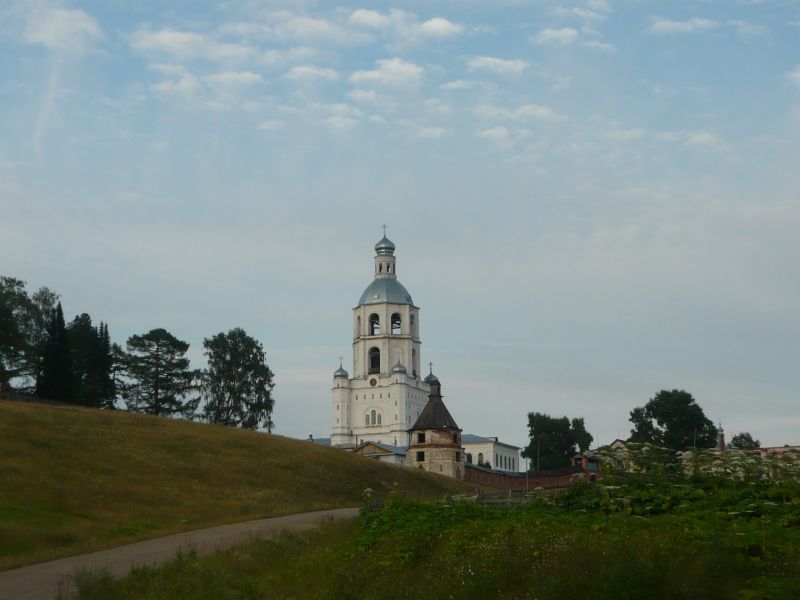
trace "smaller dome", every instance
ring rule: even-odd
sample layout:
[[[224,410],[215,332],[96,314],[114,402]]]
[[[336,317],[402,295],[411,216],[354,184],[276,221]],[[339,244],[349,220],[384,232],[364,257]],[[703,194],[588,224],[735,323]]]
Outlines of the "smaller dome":
[[[375,245],[376,254],[381,255],[392,255],[395,250],[395,244],[392,242],[384,235],[382,239]]]
[[[334,378],[345,378],[345,379],[349,378],[349,375],[347,371],[341,366],[333,373]]]
[[[407,374],[407,370],[405,366],[401,364],[399,360],[398,361],[392,370],[392,373],[405,374]]]
[[[435,376],[431,371],[428,376],[425,377],[424,382],[430,385],[435,383],[438,384],[440,383],[437,376]]]

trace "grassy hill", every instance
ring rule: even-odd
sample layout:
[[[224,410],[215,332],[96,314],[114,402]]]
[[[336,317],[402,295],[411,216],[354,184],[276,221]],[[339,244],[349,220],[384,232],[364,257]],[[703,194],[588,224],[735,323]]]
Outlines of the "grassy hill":
[[[365,488],[386,491],[396,482],[402,491],[414,498],[433,498],[464,489],[464,485],[451,479],[383,464],[338,450],[273,435],[122,412],[1,401],[0,406],[0,570],[24,564],[206,526],[298,512],[359,505]]]

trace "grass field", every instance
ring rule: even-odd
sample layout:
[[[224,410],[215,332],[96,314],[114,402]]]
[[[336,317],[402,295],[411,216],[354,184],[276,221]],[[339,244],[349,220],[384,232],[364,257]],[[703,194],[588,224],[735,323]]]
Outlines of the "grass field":
[[[122,412],[4,401],[0,403],[0,570],[35,562],[175,532],[230,522],[361,504],[363,489],[390,490],[395,482],[412,498],[433,498],[464,489],[463,485],[451,479],[383,464],[338,450],[273,435]]]
[[[186,553],[160,568],[140,568],[116,583],[103,571],[81,574],[73,591],[63,595],[81,600],[229,598],[233,599],[284,598],[356,599],[469,598],[606,599],[610,600],[735,598],[741,600],[794,600],[800,596],[800,501],[797,485],[734,482],[712,478],[676,481],[640,477],[613,485],[579,486],[554,497],[516,507],[455,503],[392,501],[384,508],[363,514],[358,521],[331,525],[303,534],[286,534],[276,539],[254,541],[202,558]]]

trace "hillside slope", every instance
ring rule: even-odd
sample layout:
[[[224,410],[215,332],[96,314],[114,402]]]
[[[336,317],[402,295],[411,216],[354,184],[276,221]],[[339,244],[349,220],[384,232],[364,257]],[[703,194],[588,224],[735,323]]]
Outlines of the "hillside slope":
[[[396,482],[400,490],[415,498],[430,498],[465,489],[464,485],[447,478],[387,465],[337,450],[274,435],[121,412],[3,401],[0,405],[0,569],[174,532],[229,522],[315,510],[359,505],[365,487],[386,491]]]

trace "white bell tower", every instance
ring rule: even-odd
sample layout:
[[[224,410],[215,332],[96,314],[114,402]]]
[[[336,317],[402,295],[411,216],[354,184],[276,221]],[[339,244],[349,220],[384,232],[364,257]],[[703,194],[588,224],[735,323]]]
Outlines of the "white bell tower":
[[[419,311],[405,287],[397,280],[395,246],[386,236],[384,227],[384,237],[376,244],[374,279],[363,292],[353,312],[353,378],[341,366],[334,374],[333,397],[333,421],[332,446],[357,445],[365,441],[373,441],[400,447],[409,446],[408,431],[426,404],[429,391],[429,385],[420,378],[420,362]]]

